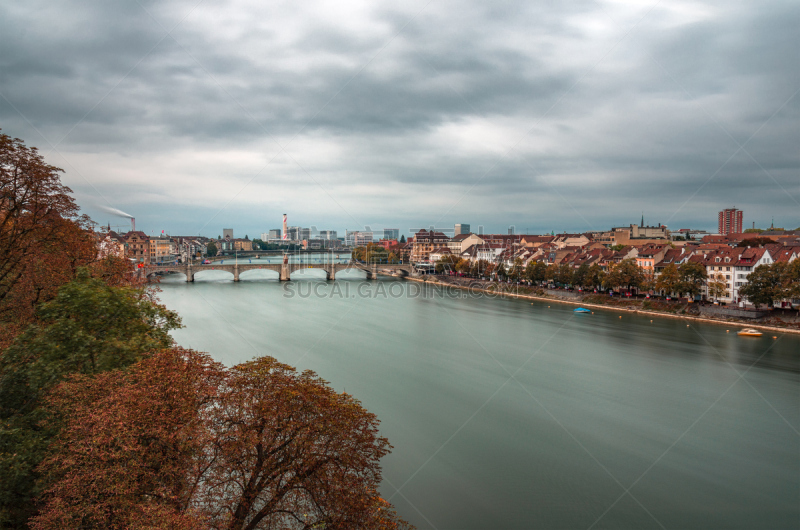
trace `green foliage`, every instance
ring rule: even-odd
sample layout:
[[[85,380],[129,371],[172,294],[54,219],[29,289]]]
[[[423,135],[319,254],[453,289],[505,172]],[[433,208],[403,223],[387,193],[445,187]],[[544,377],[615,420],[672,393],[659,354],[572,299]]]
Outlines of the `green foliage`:
[[[633,258],[629,258],[623,260],[612,268],[606,275],[603,284],[609,287],[641,288],[645,281],[644,273]]]
[[[797,292],[798,283],[797,276],[800,266],[780,262],[769,265],[758,265],[748,276],[748,282],[738,290],[740,295],[746,298],[757,307],[761,305],[772,306],[775,301],[785,298],[789,298],[793,292]],[[795,279],[792,281],[793,275]]]
[[[547,265],[541,261],[530,261],[525,270],[525,277],[532,282],[539,283],[545,280],[545,274],[547,269]]]
[[[574,271],[573,276],[573,280],[574,284],[583,287],[587,286],[586,280],[588,275],[589,270],[589,266],[587,263],[583,263]]]
[[[680,280],[680,276],[678,268],[674,263],[670,263],[663,268],[655,283],[655,289],[662,292],[667,295],[669,295],[675,292],[679,285]]]
[[[723,296],[727,296],[727,283],[725,278],[723,274],[719,273],[710,278],[707,284],[709,296],[713,297],[714,299],[718,299]]]
[[[606,273],[599,264],[595,263],[589,267],[586,277],[585,281],[585,285],[592,288],[602,286],[604,282]]]
[[[76,280],[62,287],[54,299],[39,308],[39,323],[29,326],[0,357],[0,528],[22,528],[30,515],[35,512],[34,499],[42,489],[35,468],[45,455],[48,444],[57,431],[57,424],[50,422],[48,429],[41,426],[48,413],[42,408],[42,399],[52,388],[71,374],[92,374],[125,367],[137,362],[147,352],[169,346],[173,342],[168,331],[180,327],[179,316],[153,302],[147,291],[131,287],[111,287],[99,279],[91,278],[86,270],[81,269]]]
[[[679,277],[679,281],[676,288],[679,293],[687,293],[691,299],[696,296],[701,292],[707,277],[706,267],[701,263],[689,261],[681,264],[678,269]]]
[[[776,242],[768,237],[757,237],[745,239],[741,241],[736,246],[742,248],[753,247],[760,247],[766,245],[773,244]]]
[[[401,235],[400,238],[399,243],[404,244],[406,243],[406,240],[405,235]]]
[[[207,246],[207,254],[209,257],[213,257],[217,255],[218,251],[218,249],[215,243],[213,242],[209,242]]]

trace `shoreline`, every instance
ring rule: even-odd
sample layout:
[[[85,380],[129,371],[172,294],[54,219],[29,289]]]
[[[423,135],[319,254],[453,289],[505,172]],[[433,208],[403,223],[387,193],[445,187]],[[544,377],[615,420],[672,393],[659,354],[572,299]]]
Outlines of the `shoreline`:
[[[784,328],[747,322],[719,320],[706,317],[700,317],[689,315],[680,315],[664,312],[632,308],[621,308],[600,304],[578,301],[574,301],[557,298],[550,298],[533,295],[505,292],[442,282],[438,280],[424,280],[417,278],[406,277],[406,280],[422,283],[466,290],[472,290],[489,293],[496,295],[531,300],[561,303],[571,305],[619,312],[697,321],[719,325],[736,326],[748,326],[765,331],[789,333],[800,336],[800,329]]]

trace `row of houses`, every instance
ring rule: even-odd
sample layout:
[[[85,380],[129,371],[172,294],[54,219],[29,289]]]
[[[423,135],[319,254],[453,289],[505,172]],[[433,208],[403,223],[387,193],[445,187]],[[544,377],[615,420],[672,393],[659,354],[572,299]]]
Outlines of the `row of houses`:
[[[470,261],[484,260],[494,263],[502,263],[508,268],[519,262],[525,267],[535,260],[550,265],[566,264],[575,269],[583,265],[597,265],[605,272],[624,259],[633,259],[641,269],[656,278],[670,263],[678,266],[686,262],[698,262],[706,268],[708,278],[724,282],[727,288],[720,300],[744,305],[746,301],[738,292],[747,282],[747,277],[757,266],[781,261],[790,262],[800,257],[800,233],[786,232],[768,234],[766,238],[761,234],[731,234],[727,236],[709,236],[700,241],[674,241],[654,239],[647,233],[647,240],[627,245],[609,245],[605,237],[598,240],[591,234],[566,234],[537,236],[523,235],[491,235],[463,234],[449,239],[443,233],[422,230],[409,240],[412,262],[434,263],[447,256]],[[746,242],[760,236],[759,246],[748,246]]]
[[[207,256],[209,243],[213,242],[219,252],[242,250],[252,250],[252,242],[248,240],[225,238],[219,240],[198,236],[149,236],[141,231],[132,231],[122,234],[110,230],[99,235],[98,249],[101,257],[112,255],[145,264],[168,263],[177,261],[184,262],[189,259]]]

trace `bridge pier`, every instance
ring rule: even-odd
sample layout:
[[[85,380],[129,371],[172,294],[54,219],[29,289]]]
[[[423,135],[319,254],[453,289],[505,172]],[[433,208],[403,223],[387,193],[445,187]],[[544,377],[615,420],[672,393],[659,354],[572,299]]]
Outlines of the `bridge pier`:
[[[291,273],[289,269],[289,265],[284,263],[281,267],[280,274],[280,281],[286,281],[290,280],[290,275]]]
[[[234,268],[233,274],[234,276],[234,282],[238,282],[239,280],[239,271],[238,266],[237,264]]]

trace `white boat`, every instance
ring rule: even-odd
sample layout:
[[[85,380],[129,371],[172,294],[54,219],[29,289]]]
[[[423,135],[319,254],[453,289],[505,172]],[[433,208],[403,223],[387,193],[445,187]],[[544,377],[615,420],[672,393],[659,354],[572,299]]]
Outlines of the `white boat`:
[[[738,332],[737,334],[741,336],[746,336],[759,337],[763,335],[763,333],[755,329],[748,328],[750,329],[744,329]]]

